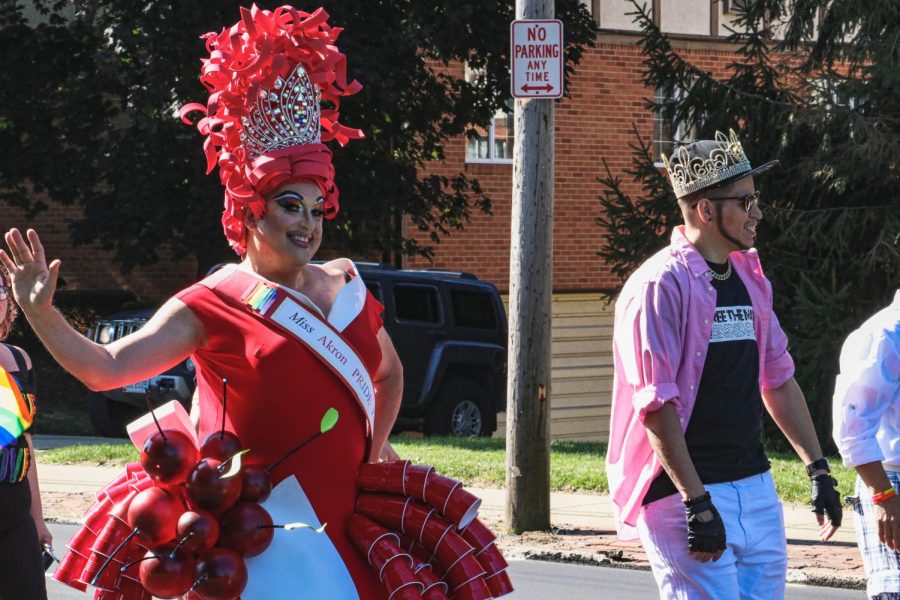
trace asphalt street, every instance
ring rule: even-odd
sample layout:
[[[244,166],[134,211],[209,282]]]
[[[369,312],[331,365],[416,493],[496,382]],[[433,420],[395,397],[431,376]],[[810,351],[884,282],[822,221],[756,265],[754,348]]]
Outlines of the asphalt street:
[[[618,600],[650,600],[658,598],[658,592],[650,571],[563,564],[538,561],[515,561],[510,563],[509,570],[513,584],[518,591],[509,597],[518,600],[545,600],[549,599],[582,600],[596,600],[600,598],[614,598]],[[866,600],[863,592],[811,586],[788,585],[786,600]]]
[[[518,591],[507,597],[519,600],[546,600],[550,598],[565,600],[596,600],[600,598],[615,598],[619,600],[651,600],[658,597],[655,584],[650,573],[646,571],[561,564],[537,561],[512,561],[509,568],[512,580]],[[861,592],[809,586],[789,585],[786,600],[865,600],[865,594]],[[60,584],[48,576],[48,596],[50,600],[82,600],[93,596]],[[73,525],[49,524],[54,537],[54,546],[59,556],[64,552],[65,544],[78,528]]]

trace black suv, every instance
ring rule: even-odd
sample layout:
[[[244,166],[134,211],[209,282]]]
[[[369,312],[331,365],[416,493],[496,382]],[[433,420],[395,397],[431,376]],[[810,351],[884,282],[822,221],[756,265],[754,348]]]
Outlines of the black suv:
[[[180,400],[189,410],[195,385],[194,365],[190,357],[164,373],[146,380],[120,388],[98,392],[89,392],[85,398],[91,421],[96,431],[101,435],[109,437],[120,437],[125,435],[125,427],[128,423],[147,412],[147,396],[148,391],[155,407],[172,399]],[[154,313],[156,309],[144,308],[114,314],[99,321],[88,330],[87,338],[101,344],[106,344],[129,334],[143,326]]]
[[[489,436],[497,429],[497,411],[505,410],[507,321],[503,305],[495,286],[467,273],[429,270],[402,270],[376,263],[357,263],[361,277],[370,291],[384,306],[384,325],[394,343],[404,368],[404,395],[395,430],[421,430],[428,435]],[[110,436],[122,435],[126,423],[145,411],[147,390],[156,404],[176,398],[189,407],[195,383],[193,365],[189,359],[166,372],[149,380],[114,390],[89,394],[88,401],[92,421],[99,434]],[[141,327],[154,312],[150,309],[113,315],[98,322],[89,332],[89,337],[99,343],[108,343]]]

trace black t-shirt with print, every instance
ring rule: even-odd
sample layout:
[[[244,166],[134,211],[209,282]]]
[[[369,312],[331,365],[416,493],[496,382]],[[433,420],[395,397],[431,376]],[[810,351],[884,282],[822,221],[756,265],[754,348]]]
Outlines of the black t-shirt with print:
[[[711,280],[717,295],[715,319],[695,403],[685,435],[689,454],[702,482],[708,484],[737,480],[767,471],[770,467],[761,441],[763,405],[758,382],[759,370],[759,354],[753,326],[753,308],[746,288],[735,271],[725,281]],[[645,504],[678,492],[669,477],[663,470],[653,481],[643,502]],[[727,273],[727,265],[708,264],[718,274]]]

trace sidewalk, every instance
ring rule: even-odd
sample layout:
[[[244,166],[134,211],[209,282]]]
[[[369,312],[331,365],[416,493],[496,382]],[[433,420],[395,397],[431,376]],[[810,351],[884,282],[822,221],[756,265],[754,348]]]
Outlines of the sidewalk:
[[[503,536],[500,541],[508,556],[535,559],[632,568],[649,569],[649,564],[639,542],[620,542],[616,537],[612,506],[609,496],[603,495],[553,492],[551,496],[551,522],[554,529],[551,533],[527,533],[520,536]],[[865,590],[866,579],[856,541],[853,516],[845,510],[842,526],[828,543],[818,541],[818,525],[809,508],[802,505],[784,505],[784,516],[788,547],[788,582]],[[483,499],[479,517],[502,531],[505,508],[505,489],[468,489]]]
[[[508,557],[583,563],[632,568],[650,568],[639,544],[617,541],[610,499],[606,495],[553,492],[551,496],[551,532],[532,532],[517,536],[501,535],[499,541]],[[857,548],[852,515],[846,511],[843,526],[828,543],[818,542],[815,517],[806,506],[789,505],[784,508],[789,560],[788,580],[792,582],[865,589],[865,577]],[[75,523],[93,500],[94,493],[120,473],[121,468],[74,465],[43,464],[39,463],[39,477],[46,518]],[[497,532],[504,530],[505,490],[493,488],[466,488],[483,500],[479,517]],[[97,438],[77,438],[62,436],[35,436],[34,443],[38,450],[67,445],[122,441]]]

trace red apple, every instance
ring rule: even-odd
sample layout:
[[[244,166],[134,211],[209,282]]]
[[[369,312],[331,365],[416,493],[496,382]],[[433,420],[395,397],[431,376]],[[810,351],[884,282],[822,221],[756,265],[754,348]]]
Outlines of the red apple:
[[[241,477],[235,477],[222,478],[223,474],[219,468],[223,461],[215,458],[202,458],[194,467],[189,475],[186,483],[187,493],[192,505],[216,513],[221,513],[234,506],[240,496],[241,490]]]
[[[220,526],[214,515],[207,511],[200,509],[192,511],[185,511],[178,520],[176,527],[176,534],[180,545],[187,550],[199,554],[206,552],[214,546],[220,534]]]
[[[242,482],[241,500],[260,503],[266,500],[269,496],[272,490],[272,482],[270,477],[265,468],[259,465],[245,464],[242,468],[241,476]]]
[[[152,548],[146,555],[145,559],[140,563],[139,578],[145,589],[155,597],[164,599],[176,598],[186,593],[192,587],[196,565],[196,560],[190,553],[182,549],[175,550],[175,544],[169,543]]]
[[[177,520],[184,511],[184,506],[177,496],[161,488],[152,487],[144,490],[136,495],[128,507],[127,520],[130,526],[137,531],[139,535],[151,545],[157,545],[171,540],[175,537]]]
[[[200,557],[196,564],[194,575],[196,580],[193,589],[196,594],[205,600],[231,600],[237,598],[245,588],[247,581],[247,570],[244,561],[240,555],[234,551],[226,548],[215,547]]]
[[[223,462],[232,457],[242,449],[240,440],[234,433],[224,430],[220,430],[212,433],[207,436],[201,446],[200,451],[200,456],[204,458],[215,458]]]
[[[221,525],[221,532],[218,543],[220,546],[232,549],[244,556],[250,557],[258,555],[264,551],[270,544],[273,538],[274,532],[272,519],[268,512],[259,504],[248,502],[239,502],[222,516]]]
[[[155,431],[145,442],[140,454],[140,463],[144,470],[154,481],[166,485],[176,485],[185,481],[192,468],[198,460],[198,452],[192,440],[185,434],[175,430]]]

